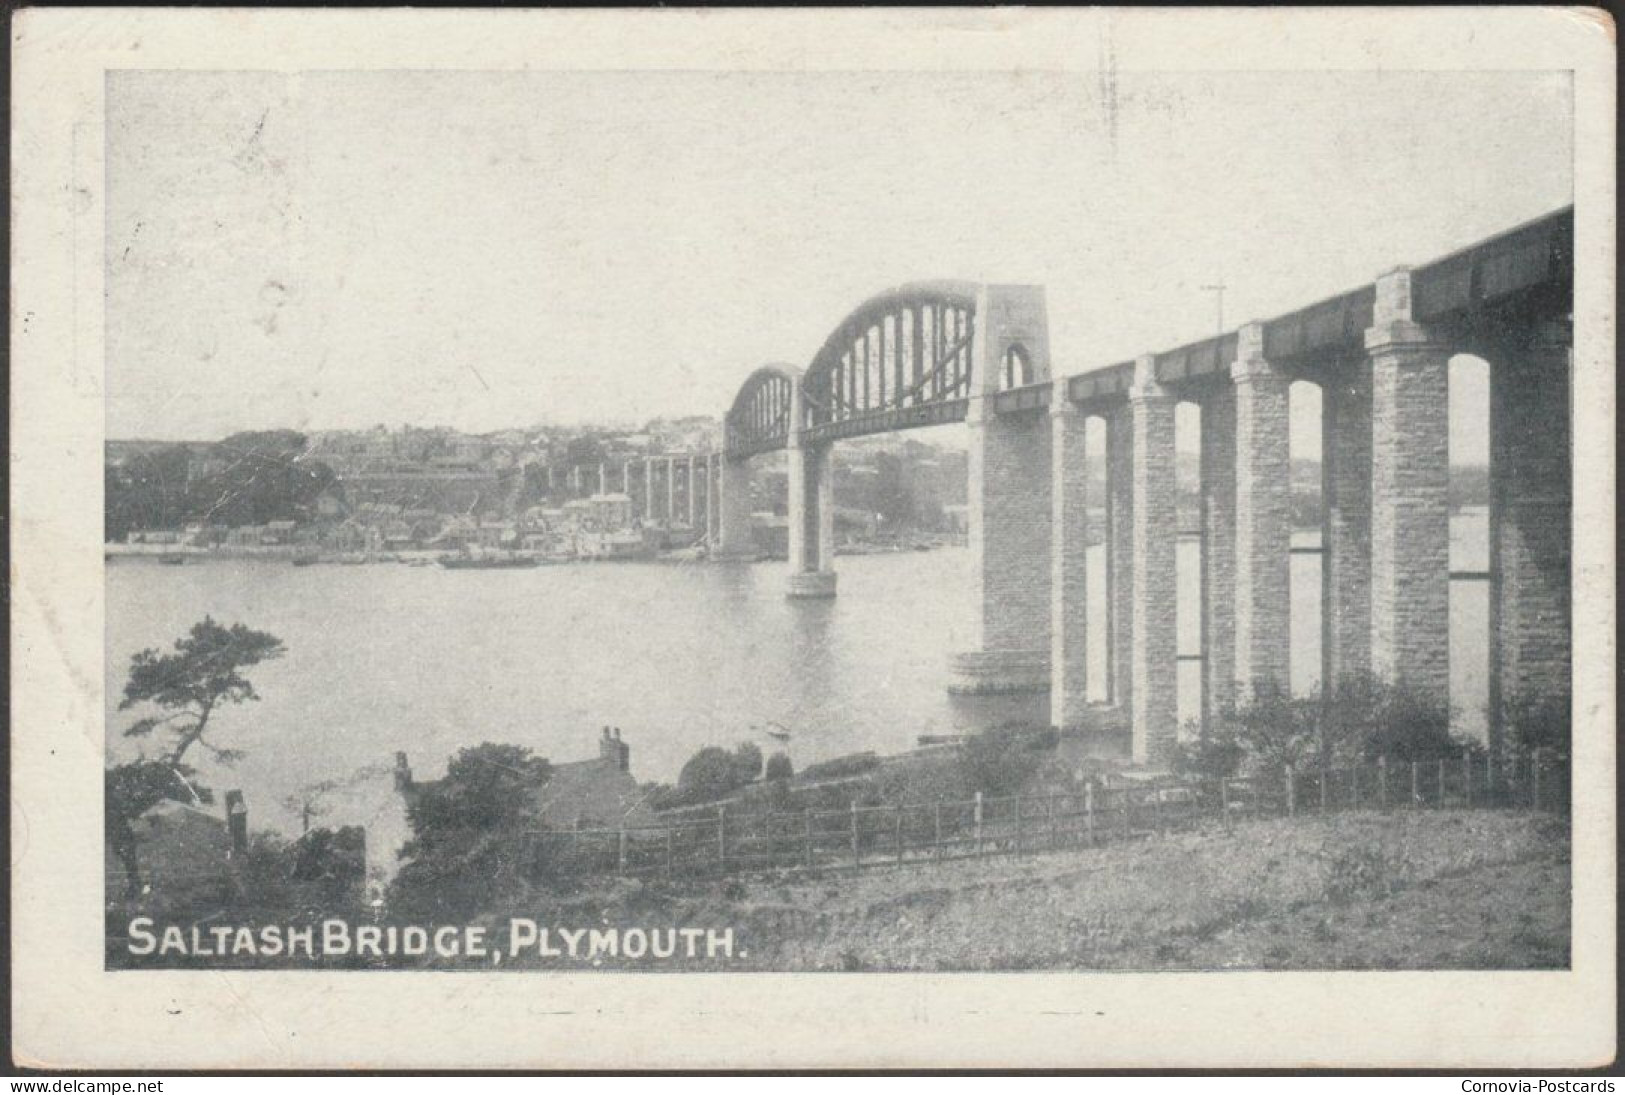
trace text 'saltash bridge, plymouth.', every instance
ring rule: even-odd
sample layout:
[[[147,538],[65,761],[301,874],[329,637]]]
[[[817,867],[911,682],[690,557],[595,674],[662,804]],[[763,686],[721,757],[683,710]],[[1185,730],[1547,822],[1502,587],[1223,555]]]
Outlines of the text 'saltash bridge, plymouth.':
[[[969,426],[968,511],[976,645],[955,657],[950,688],[968,692],[1048,690],[1054,726],[1081,726],[1101,694],[1130,724],[1135,761],[1160,763],[1176,737],[1175,404],[1186,400],[1200,406],[1202,712],[1214,711],[1263,680],[1288,681],[1291,534],[1288,386],[1299,379],[1321,386],[1324,462],[1323,681],[1363,671],[1440,696],[1449,694],[1449,358],[1470,353],[1490,363],[1491,748],[1498,747],[1502,711],[1519,696],[1568,694],[1570,671],[1572,207],[1415,268],[1400,268],[1343,295],[1199,342],[1070,377],[1053,378],[1043,287],[939,281],[900,286],[864,302],[838,325],[806,368],[769,364],[748,376],[726,417],[724,451],[704,459],[708,536],[718,559],[752,556],[748,462],[754,454],[788,450],[790,596],[835,595],[831,448],[839,439],[964,420]],[[1106,681],[1087,689],[1086,429],[1105,428],[1107,568]]]

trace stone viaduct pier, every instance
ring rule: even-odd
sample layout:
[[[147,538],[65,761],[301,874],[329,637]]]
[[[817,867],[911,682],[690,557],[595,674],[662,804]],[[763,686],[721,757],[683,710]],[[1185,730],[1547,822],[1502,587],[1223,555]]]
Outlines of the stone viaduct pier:
[[[1468,353],[1490,364],[1490,743],[1505,707],[1519,698],[1568,692],[1570,667],[1570,375],[1573,213],[1569,208],[1412,269],[1401,267],[1342,295],[1210,338],[1073,376],[1054,376],[1043,287],[942,281],[905,285],[867,300],[839,323],[807,366],[768,364],[747,377],[725,419],[724,451],[715,463],[714,556],[751,554],[748,459],[762,452],[788,450],[791,597],[835,595],[831,450],[840,439],[964,420],[969,430],[968,506],[976,641],[953,660],[949,688],[967,692],[1048,690],[1053,725],[1082,726],[1104,705],[1127,717],[1136,762],[1159,763],[1177,737],[1175,405],[1188,401],[1200,408],[1200,484],[1202,712],[1216,710],[1265,681],[1288,682],[1291,508],[1288,385],[1306,379],[1322,390],[1323,532],[1321,680],[1362,672],[1441,695],[1449,695],[1449,359]],[[1091,591],[1085,548],[1092,531],[1087,485],[1104,460],[1104,590]],[[1090,657],[1089,635],[1105,635],[1105,656]],[[1105,627],[1090,627],[1089,604],[1106,613]],[[1090,664],[1105,666],[1105,680],[1090,681]]]

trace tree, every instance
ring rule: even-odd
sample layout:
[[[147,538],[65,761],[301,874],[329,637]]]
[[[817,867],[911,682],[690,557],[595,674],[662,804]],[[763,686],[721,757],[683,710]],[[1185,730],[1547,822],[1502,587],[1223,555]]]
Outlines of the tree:
[[[537,792],[551,778],[551,764],[522,746],[487,742],[460,750],[450,761],[445,779],[417,786],[407,809],[413,836],[399,853],[406,863],[393,883],[393,903],[408,913],[435,917],[458,916],[486,906],[502,888],[518,882],[522,866],[514,837],[537,816]]]
[[[707,746],[695,753],[680,771],[678,783],[680,795],[688,802],[708,801],[726,796],[740,785],[739,768],[734,755],[717,746]]]
[[[150,703],[168,713],[140,718],[123,732],[126,737],[146,737],[162,729],[173,737],[161,760],[172,768],[178,767],[193,744],[200,744],[225,764],[241,757],[241,751],[218,747],[204,738],[212,716],[221,705],[257,701],[260,697],[241,670],[281,656],[286,651],[278,637],[237,624],[226,627],[207,617],[174,644],[174,652],[165,654],[148,647],[133,657],[119,710]]]
[[[751,782],[760,777],[763,770],[763,754],[757,745],[749,741],[740,743],[736,748],[733,757],[740,784]]]
[[[768,782],[787,781],[793,776],[793,765],[788,755],[782,752],[776,752],[767,759],[765,770],[765,777]]]
[[[295,520],[305,515],[317,496],[334,484],[337,477],[325,463],[307,458],[305,435],[288,430],[235,433],[211,448],[217,470],[193,482],[187,501],[190,516],[232,524],[261,524],[274,520]]]

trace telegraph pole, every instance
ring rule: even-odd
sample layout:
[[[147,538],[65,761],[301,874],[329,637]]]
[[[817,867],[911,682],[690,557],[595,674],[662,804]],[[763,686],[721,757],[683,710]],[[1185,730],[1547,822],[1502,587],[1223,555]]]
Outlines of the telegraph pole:
[[[1224,309],[1223,304],[1225,291],[1227,286],[1221,282],[1205,285],[1198,287],[1203,291],[1209,291],[1215,293],[1216,299],[1217,323],[1217,332],[1221,334],[1224,332]]]

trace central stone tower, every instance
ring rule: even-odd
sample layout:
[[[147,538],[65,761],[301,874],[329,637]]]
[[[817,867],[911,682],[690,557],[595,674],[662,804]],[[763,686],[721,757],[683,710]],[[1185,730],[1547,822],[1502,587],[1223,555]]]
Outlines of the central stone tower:
[[[1049,385],[1051,373],[1046,303],[1042,286],[986,285],[978,290],[973,348],[972,390],[966,419],[969,430],[967,500],[975,640],[971,649],[953,656],[950,692],[993,693],[1048,690],[1049,684],[1051,589],[1051,423],[1046,407],[1012,399],[1011,406],[1000,407],[999,393],[1014,388]]]

